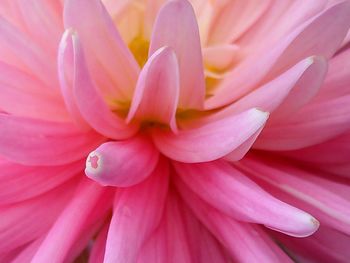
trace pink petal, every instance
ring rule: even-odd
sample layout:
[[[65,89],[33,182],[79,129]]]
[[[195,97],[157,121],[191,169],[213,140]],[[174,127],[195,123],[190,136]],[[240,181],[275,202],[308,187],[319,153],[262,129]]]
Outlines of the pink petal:
[[[111,196],[112,191],[108,191],[94,183],[84,180],[78,188],[75,194],[70,202],[63,211],[55,223],[51,228],[43,242],[33,258],[32,262],[42,263],[51,262],[64,262],[65,259],[70,249],[79,238],[94,223],[100,220],[101,221],[106,214],[106,211],[110,208],[112,195]],[[58,246],[61,249],[57,249]]]
[[[146,137],[137,136],[131,139],[122,141],[115,141],[104,143],[88,155],[86,162],[85,174],[91,179],[96,181],[102,185],[116,186],[121,187],[128,187],[139,183],[148,177],[153,171],[159,159],[159,153],[150,140]]]
[[[104,263],[124,262],[127,263],[136,262],[139,251],[144,243],[156,228],[160,222],[163,209],[168,188],[168,184],[169,170],[167,161],[163,158],[159,163],[156,169],[150,177],[143,182],[135,186],[124,189],[120,189],[117,193],[107,240]]]
[[[72,33],[71,37],[74,51],[74,93],[76,102],[81,114],[84,118],[94,129],[107,137],[115,139],[122,139],[130,137],[136,132],[136,127],[132,125],[127,125],[122,118],[110,110],[99,93],[90,76],[85,60],[78,36]]]
[[[271,113],[271,118],[277,119],[282,117],[291,112],[295,111],[310,100],[316,94],[320,87],[323,79],[326,73],[327,67],[326,61],[322,58],[318,57],[310,57],[300,62],[273,80],[250,93],[236,102],[226,107],[217,113],[210,116],[206,120],[213,120],[219,117],[227,116],[255,107]]]
[[[350,188],[348,185],[340,183],[320,177],[320,173],[314,175],[287,164],[264,160],[260,160],[251,158],[246,158],[239,167],[241,167],[249,174],[255,177],[268,187],[269,191],[282,200],[299,207],[317,217],[323,225],[326,225],[345,233],[350,234],[350,197],[349,193]],[[254,171],[259,171],[258,173]]]
[[[268,50],[258,51],[243,63],[235,69],[217,89],[215,95],[206,101],[206,108],[213,108],[227,104],[240,97],[246,94],[260,84],[272,79],[299,61],[307,57],[314,55],[322,56],[329,58],[334,54],[341,43],[350,26],[350,18],[348,14],[350,11],[350,6],[349,2],[342,2],[331,7],[314,18],[306,22],[280,41],[272,50],[269,45]],[[255,58],[260,57],[258,61]]]
[[[307,238],[299,239],[288,237],[284,235],[278,235],[277,233],[273,235],[277,240],[287,247],[294,254],[300,255],[300,262],[302,258],[305,263],[307,259],[312,260],[311,262],[324,262],[331,263],[336,262],[343,263],[347,263],[350,257],[349,245],[350,241],[349,236],[343,233],[327,227],[321,226],[319,230],[313,235]]]
[[[100,82],[98,86],[103,88],[104,94],[114,97],[121,100],[130,100],[136,81],[139,70],[139,68],[131,53],[123,42],[110,17],[102,4],[99,0],[91,0],[87,2],[84,0],[69,0],[65,2],[64,13],[64,23],[66,29],[71,28],[76,29],[83,43],[89,65]]]
[[[254,148],[269,150],[294,150],[321,143],[340,135],[350,128],[350,95],[345,96],[330,100],[309,104],[295,114],[278,122],[269,124],[265,128],[254,145]]]
[[[150,57],[141,72],[139,78],[134,95],[127,119],[129,121],[133,118],[135,118],[169,124],[172,130],[176,130],[176,121],[175,117],[179,95],[179,77],[178,64],[176,56],[172,49],[166,47],[158,50]]]
[[[207,67],[216,69],[221,70],[228,68],[238,57],[239,55],[239,48],[237,45],[227,44],[220,44],[222,45],[217,45],[204,48],[203,51],[203,57],[204,63]]]
[[[86,129],[90,128],[82,116],[76,103],[73,89],[74,87],[74,52],[73,47],[72,34],[74,34],[73,30],[66,30],[63,35],[59,45],[57,63],[58,61],[58,74],[60,85],[62,95],[67,109],[77,124],[81,127]]]
[[[40,246],[44,238],[45,237],[39,237],[33,241],[28,245],[19,253],[18,252],[16,256],[12,261],[11,259],[11,263],[23,263],[30,262],[37,250]]]
[[[308,214],[277,199],[270,195],[241,173],[230,165],[224,162],[217,161],[203,164],[188,164],[176,163],[175,167],[178,173],[187,186],[201,198],[220,211],[236,219],[254,223],[260,223],[272,229],[294,236],[302,237],[310,235],[316,231],[319,225],[318,221]]]
[[[28,200],[10,205],[0,206],[0,215],[1,219],[0,224],[0,238],[7,241],[0,244],[0,253],[11,251],[11,250],[24,245],[34,239],[42,236],[48,231],[59,214],[66,205],[69,199],[72,195],[73,190],[76,185],[76,179],[63,184],[55,189],[44,194]]]
[[[105,139],[93,132],[82,132],[73,125],[69,123],[64,123],[44,121],[26,118],[11,116],[13,115],[0,114],[0,154],[12,161],[27,165],[58,165],[70,163],[84,158],[88,153],[99,145]]]
[[[260,111],[256,109],[252,109],[242,113],[218,120],[214,122],[204,123],[200,127],[187,130],[182,130],[175,134],[165,131],[159,129],[152,132],[152,137],[158,149],[164,154],[170,158],[179,161],[188,163],[205,162],[217,159],[231,152],[241,145],[253,135],[258,130],[264,125],[268,117],[268,113]]]
[[[214,43],[232,43],[241,35],[252,26],[252,25],[265,11],[269,6],[271,1],[247,0],[249,1],[221,1],[225,4],[216,4],[215,9],[215,14],[211,22],[211,25],[208,42],[211,44]]]
[[[13,66],[0,62],[0,90],[1,94],[0,99],[0,107],[7,112],[14,115],[56,121],[68,121],[71,119],[64,106],[64,104],[60,97],[58,92],[40,81],[31,75]]]
[[[186,0],[173,0],[166,3],[159,12],[154,27],[150,45],[150,55],[163,46],[170,46],[175,52],[179,61],[180,83],[179,108],[186,109],[199,109],[203,108],[205,92],[205,88],[203,66],[200,42],[198,27],[193,9],[190,3]]]
[[[109,224],[106,224],[99,233],[97,237],[94,242],[90,255],[88,263],[103,263],[104,260],[105,248],[107,237]]]
[[[57,83],[56,72],[55,65],[47,60],[47,55],[43,52],[39,46],[26,36],[18,29],[13,25],[1,17],[0,18],[0,55],[3,61],[5,61],[20,67],[20,69],[32,74],[39,79],[44,82],[47,86],[51,88],[55,88]]]
[[[291,262],[288,256],[264,233],[260,227],[255,225],[241,222],[233,219],[213,208],[198,197],[198,196],[188,189],[184,183],[178,180],[176,184],[183,198],[193,211],[197,218],[206,226],[228,251],[235,262],[245,262],[249,263],[258,262]]]
[[[0,167],[1,171],[0,178],[0,205],[5,205],[29,199],[44,193],[60,185],[66,181],[79,174],[80,174],[84,163],[80,161],[62,166],[26,166],[10,162],[4,159],[0,159]]]

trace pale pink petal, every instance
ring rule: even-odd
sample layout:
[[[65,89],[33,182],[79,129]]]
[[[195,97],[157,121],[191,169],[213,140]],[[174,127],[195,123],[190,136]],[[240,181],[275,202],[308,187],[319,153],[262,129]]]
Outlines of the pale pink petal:
[[[144,243],[158,226],[162,216],[166,195],[168,190],[169,170],[168,164],[166,160],[162,158],[152,175],[143,182],[135,186],[118,190],[113,211],[110,227],[108,233],[104,262],[107,263],[121,262],[130,263],[136,262],[139,251]]]
[[[93,81],[90,76],[85,60],[78,36],[74,32],[71,36],[73,45],[74,53],[74,93],[76,102],[81,114],[84,118],[94,129],[107,137],[115,139],[122,139],[130,137],[136,132],[137,127],[133,125],[127,125],[124,120],[115,113],[110,110],[99,93]]]
[[[222,70],[228,68],[235,60],[239,58],[239,50],[240,50],[239,46],[230,44],[220,44],[222,45],[217,45],[204,48],[203,51],[203,57],[204,63],[207,67],[212,68],[219,70]]]
[[[139,183],[148,177],[153,171],[157,164],[159,157],[159,153],[148,137],[137,136],[131,139],[120,141],[115,141],[104,143],[88,155],[86,162],[85,174],[91,179],[103,185],[123,187],[128,187]]]
[[[205,118],[214,120],[219,117],[227,116],[255,107],[271,113],[271,118],[280,118],[291,112],[295,111],[308,102],[316,94],[320,87],[327,70],[327,65],[325,59],[318,57],[310,57],[300,62],[273,80],[250,93],[236,102],[226,107],[217,113]]]
[[[214,16],[211,21],[211,25],[209,33],[209,44],[226,43],[232,43],[238,38],[247,30],[251,27],[253,23],[257,21],[260,16],[264,13],[269,6],[271,2],[270,0],[261,1],[259,0],[248,0],[244,1],[220,1],[224,3],[214,5],[215,11]],[[214,2],[220,2],[219,0]]]
[[[141,72],[137,83],[134,95],[127,119],[129,121],[133,118],[170,125],[171,129],[176,131],[176,121],[175,117],[179,95],[179,74],[177,58],[174,52],[171,48],[166,47],[158,50],[150,57]]]
[[[296,168],[290,165],[279,162],[246,158],[241,163],[240,167],[245,171],[264,183],[268,187],[269,191],[279,198],[279,199],[297,206],[306,211],[313,214],[324,225],[326,225],[345,233],[350,234],[350,194],[350,186],[317,176]]]
[[[102,142],[106,140],[99,135],[93,132],[82,132],[75,126],[70,123],[64,123],[45,121],[20,117],[4,114],[0,114],[0,154],[12,161],[27,165],[57,165],[70,163],[82,159]]]
[[[39,79],[44,82],[47,86],[54,89],[56,87],[57,81],[55,64],[49,62],[44,52],[42,52],[39,46],[34,43],[19,30],[7,21],[0,17],[0,55],[3,61],[7,61],[14,65],[18,66],[23,70],[34,75]]]
[[[242,113],[217,120],[214,122],[203,123],[200,127],[187,130],[182,130],[175,134],[160,129],[152,132],[152,137],[158,149],[164,154],[172,159],[183,162],[190,163],[211,161],[219,158],[231,152],[241,145],[260,129],[265,123],[268,117],[268,113],[260,111],[256,109],[252,109]]]
[[[349,95],[326,101],[310,104],[309,104],[295,114],[278,122],[269,124],[264,129],[255,144],[253,148],[269,150],[294,150],[321,143],[331,139],[347,131],[350,127],[350,95]]]
[[[260,84],[272,79],[296,63],[305,58],[313,55],[322,56],[329,58],[335,53],[348,30],[350,26],[350,16],[346,15],[350,12],[350,2],[342,2],[331,7],[314,18],[306,22],[284,38],[279,41],[272,50],[270,46],[267,50],[259,51],[233,70],[227,78],[217,87],[215,95],[206,101],[206,108],[212,108],[227,104],[240,97],[246,94]],[[323,42],[323,45],[318,44]]]
[[[318,221],[310,215],[275,198],[262,189],[247,177],[227,163],[219,161],[201,164],[188,164],[176,163],[175,167],[179,175],[189,188],[201,198],[220,211],[236,219],[254,223],[260,223],[272,229],[294,236],[302,237],[310,235],[316,231],[319,225]]]
[[[81,173],[82,168],[84,165],[84,160],[62,166],[26,166],[11,162],[1,158],[0,161],[1,172],[0,177],[0,205],[5,205],[29,199],[49,191],[75,176]]]
[[[63,184],[57,188],[42,195],[15,204],[0,206],[0,238],[7,241],[0,244],[0,253],[11,251],[11,250],[24,245],[34,239],[42,236],[48,231],[59,214],[66,205],[69,199],[72,195],[73,190],[76,185],[76,179]]]
[[[13,66],[0,62],[0,90],[1,94],[0,99],[0,107],[7,112],[19,116],[29,117],[55,121],[68,121],[71,119],[64,106],[64,104],[59,95],[59,93],[52,89],[36,78]]]
[[[233,219],[213,208],[202,200],[195,194],[187,188],[185,184],[177,179],[176,184],[180,193],[185,201],[189,206],[197,217],[206,226],[228,251],[235,262],[245,262],[250,263],[257,262],[291,262],[287,255],[283,253],[281,249],[262,231],[259,226],[255,226],[251,224],[240,222]]]
[[[39,45],[51,55],[56,57],[57,47],[57,43],[63,30],[62,29],[62,8],[56,1],[36,0],[20,0],[14,2],[17,2],[18,11],[25,19],[22,20],[26,29],[29,34],[37,43]]]
[[[200,42],[198,27],[193,9],[190,3],[186,0],[173,0],[167,2],[161,9],[158,14],[154,27],[150,45],[150,50],[149,54],[152,55],[155,51],[164,46],[169,46],[174,50],[177,56],[179,64],[180,82],[179,109],[199,109],[203,108],[205,92],[205,88],[203,66]]]
[[[82,0],[69,0],[65,2],[64,13],[64,23],[66,29],[72,28],[76,30],[81,38],[87,55],[87,61],[93,70],[97,77],[100,82],[99,87],[103,90],[105,95],[112,96],[117,99],[123,99],[130,100],[136,81],[139,69],[137,64],[131,53],[123,42],[110,17],[102,4],[99,0],[92,0],[88,1]],[[93,31],[93,37],[91,34]]]
[[[108,210],[111,206],[111,200],[113,197],[113,192],[109,189],[103,188],[94,183],[84,180],[78,188],[70,203],[68,204],[60,215],[55,223],[52,227],[31,262],[43,263],[50,262],[64,262],[71,248],[75,243],[92,225],[98,221],[102,221]]]
[[[72,38],[74,31],[69,29],[65,31],[60,42],[58,50],[58,56],[57,60],[58,68],[58,74],[61,91],[64,101],[66,107],[75,122],[81,127],[86,129],[90,128],[82,116],[77,105],[75,98],[73,89],[74,87],[74,66],[75,68],[74,54]]]

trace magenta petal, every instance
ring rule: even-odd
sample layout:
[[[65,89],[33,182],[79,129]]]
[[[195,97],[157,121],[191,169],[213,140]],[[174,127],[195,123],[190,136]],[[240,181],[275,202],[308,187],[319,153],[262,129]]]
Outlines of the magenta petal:
[[[173,131],[177,129],[175,116],[179,97],[179,74],[177,58],[173,50],[167,46],[156,51],[148,60],[141,72],[138,81],[130,109],[127,120],[129,121],[133,118],[144,120],[159,122],[165,124],[169,124]]]
[[[82,48],[78,36],[72,32],[71,37],[73,45],[74,55],[74,93],[76,102],[80,112],[86,121],[96,130],[107,137],[115,139],[122,139],[130,137],[136,132],[136,127],[132,125],[127,125],[123,119],[109,109],[96,87],[90,76],[85,60]]]
[[[0,114],[0,154],[12,161],[27,165],[58,165],[70,163],[84,158],[86,154],[98,146],[104,139],[94,132],[81,132],[77,127],[70,123],[64,123],[44,121],[26,118],[17,117],[10,115]]]
[[[86,167],[85,172],[88,177],[96,181],[102,185],[116,186],[121,187],[128,187],[141,182],[151,174],[157,164],[159,157],[159,153],[150,140],[146,137],[138,136],[128,140],[107,142],[98,147],[98,148],[89,154],[86,161]]]
[[[156,130],[152,133],[152,137],[158,149],[164,154],[172,159],[179,161],[188,163],[205,162],[214,160],[224,156],[231,152],[240,146],[261,128],[265,123],[268,117],[268,113],[260,111],[256,109],[251,109],[239,114],[207,123],[203,123],[200,127],[187,130],[182,130],[175,134],[161,130]]]
[[[176,163],[175,167],[178,173],[187,186],[201,198],[223,213],[236,219],[254,223],[260,223],[270,228],[287,234],[292,236],[303,237],[308,236],[315,232],[319,225],[318,221],[310,215],[275,198],[266,192],[247,177],[227,163],[219,161],[201,164],[188,164]]]
[[[161,219],[166,196],[168,190],[169,170],[167,161],[163,159],[159,163],[152,175],[143,182],[133,187],[118,190],[113,211],[113,215],[111,221],[108,233],[104,263],[111,263],[120,262],[131,263],[136,262],[139,251],[146,240],[147,240],[158,225]]]
[[[69,251],[80,238],[95,222],[103,220],[106,213],[111,206],[112,192],[97,185],[97,184],[84,180],[78,188],[70,203],[68,204],[60,215],[55,223],[52,227],[31,262],[43,263],[52,262],[64,262],[69,252]],[[61,249],[56,249],[58,245]]]
[[[183,109],[199,109],[203,108],[205,89],[203,65],[198,27],[195,15],[191,4],[186,0],[173,0],[167,2],[161,9],[158,14],[154,27],[151,41],[149,54],[152,55],[155,51],[164,46],[170,46],[175,52],[179,61],[180,83],[179,107]]]

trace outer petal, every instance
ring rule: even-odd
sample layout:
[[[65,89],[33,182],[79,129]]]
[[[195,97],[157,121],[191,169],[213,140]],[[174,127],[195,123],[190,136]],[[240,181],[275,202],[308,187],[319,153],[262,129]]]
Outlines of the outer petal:
[[[82,40],[84,48],[88,55],[87,59],[91,67],[98,77],[101,85],[107,95],[115,97],[118,99],[130,99],[135,85],[139,69],[137,64],[132,55],[122,40],[114,26],[113,22],[109,16],[102,3],[98,0],[92,0],[88,1],[82,0],[69,0],[65,2],[64,13],[64,21],[66,29],[71,28],[76,29]],[[93,36],[90,32],[94,32]]]
[[[76,33],[72,35],[72,40],[74,52],[74,93],[77,105],[82,115],[89,124],[96,130],[107,137],[118,139],[128,138],[136,132],[136,127],[132,125],[127,125],[121,117],[111,111],[105,103],[100,94],[99,94],[95,85],[90,77],[85,61],[83,51]]]
[[[250,224],[237,221],[220,212],[206,203],[190,190],[188,188],[184,183],[177,179],[176,184],[178,189],[186,203],[188,204],[196,216],[221,243],[228,251],[235,262],[244,262],[248,263],[259,262],[291,262],[287,255],[283,253],[281,249],[257,226]]]
[[[44,193],[64,183],[64,182],[81,173],[82,168],[84,164],[83,161],[79,161],[72,164],[61,166],[26,166],[11,162],[4,159],[0,159],[0,168],[1,172],[0,177],[0,205],[10,204],[29,199]]]
[[[307,57],[314,55],[322,56],[329,58],[334,54],[341,43],[350,26],[350,18],[348,15],[350,11],[350,3],[346,1],[333,6],[314,18],[306,22],[289,35],[280,41],[278,45],[272,50],[257,51],[257,54],[253,55],[243,63],[235,69],[217,89],[216,95],[207,100],[206,104],[207,108],[213,108],[227,104],[247,93],[256,87],[259,83],[268,81],[283,72],[297,62]],[[257,55],[261,58],[256,61]],[[318,44],[323,42],[323,46]]]
[[[0,64],[0,90],[1,94],[0,99],[0,107],[7,112],[14,115],[56,121],[69,121],[70,117],[58,92],[45,84],[33,76],[9,64],[1,63]]]
[[[108,234],[104,262],[107,263],[121,262],[130,263],[136,262],[140,250],[145,241],[149,238],[151,234],[157,227],[160,221],[168,188],[169,170],[167,161],[163,158],[159,163],[156,169],[148,179],[138,185],[125,189],[119,190],[115,200],[115,204],[112,218]]]
[[[319,176],[313,175],[300,169],[295,168],[289,165],[266,160],[259,160],[251,158],[246,158],[238,165],[245,171],[256,178],[276,196],[281,200],[285,201],[301,208],[317,217],[321,224],[328,226],[350,235],[350,197],[349,193],[350,187],[344,183],[328,180]]]
[[[316,231],[319,225],[318,221],[308,214],[277,199],[270,195],[241,173],[230,165],[224,162],[217,161],[203,164],[186,164],[176,163],[175,167],[179,175],[186,185],[200,197],[214,207],[223,213],[239,220],[243,220],[249,222],[260,223],[275,230],[294,236],[304,237],[310,235]]]
[[[108,142],[101,145],[94,151],[90,153],[86,161],[86,167],[85,172],[88,177],[103,185],[126,187],[139,183],[148,177],[153,171],[159,159],[159,153],[150,140],[146,137],[137,136],[129,140]]]
[[[252,109],[242,113],[213,122],[205,123],[198,128],[194,128],[189,130],[183,130],[178,132],[178,134],[173,134],[166,131],[156,130],[152,133],[152,137],[158,149],[164,154],[172,159],[179,161],[188,163],[205,162],[217,159],[231,152],[240,146],[264,125],[268,117],[268,113],[260,111],[256,109]]]
[[[12,116],[4,114],[0,114],[0,154],[12,161],[27,165],[57,165],[69,163],[79,160],[85,157],[87,153],[98,146],[104,139],[93,132],[82,132],[73,125],[69,123],[59,123]]]
[[[74,180],[68,182],[57,188],[42,195],[14,204],[2,206],[0,208],[0,238],[7,241],[0,244],[0,253],[8,252],[13,249],[21,247],[34,239],[42,236],[48,231],[59,214],[63,210],[72,194],[77,182]]]
[[[59,217],[49,232],[31,262],[43,263],[50,262],[64,262],[65,259],[69,251],[74,244],[93,223],[102,219],[111,204],[110,200],[112,197],[111,193],[94,183],[84,181],[78,188],[76,193],[72,200]],[[61,249],[56,249],[58,245]]]
[[[269,124],[265,128],[254,145],[255,148],[273,150],[294,150],[321,143],[340,135],[350,129],[350,95],[345,96],[330,100],[309,104],[295,114],[278,122]]]
[[[166,47],[158,50],[150,57],[141,72],[138,81],[130,109],[127,120],[129,121],[135,117],[135,118],[169,124],[172,130],[176,130],[176,121],[175,117],[179,96],[179,74],[177,58],[171,48]]]
[[[198,27],[193,9],[190,3],[186,0],[171,0],[164,5],[159,12],[158,16],[155,23],[150,46],[150,56],[158,49],[164,46],[170,46],[175,52],[179,61],[180,83],[180,88],[179,107],[183,109],[201,109],[203,105],[205,93],[205,88],[203,66],[200,42]]]

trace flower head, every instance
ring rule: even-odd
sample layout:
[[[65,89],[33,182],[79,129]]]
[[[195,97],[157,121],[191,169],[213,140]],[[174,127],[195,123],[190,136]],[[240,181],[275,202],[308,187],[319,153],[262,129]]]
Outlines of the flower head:
[[[0,134],[0,197],[1,229],[0,262],[72,262],[76,260],[111,263],[191,262],[290,262],[294,259],[334,262],[346,262],[350,255],[344,247],[350,244],[349,153],[350,133],[350,50],[349,45],[350,1],[265,1],[149,0],[121,1],[113,0],[15,1],[5,0],[1,7],[0,30]]]

